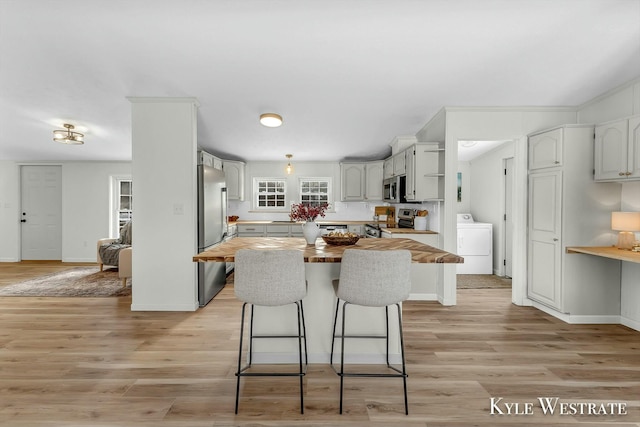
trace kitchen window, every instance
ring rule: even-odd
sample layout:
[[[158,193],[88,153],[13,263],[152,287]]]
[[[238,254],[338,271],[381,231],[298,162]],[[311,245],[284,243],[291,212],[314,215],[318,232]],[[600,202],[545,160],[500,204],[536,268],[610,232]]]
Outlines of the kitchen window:
[[[259,210],[281,210],[285,208],[286,194],[286,179],[277,179],[255,178],[254,180],[255,208]]]
[[[328,204],[331,199],[331,180],[328,178],[301,178],[299,182],[300,190],[300,203],[312,206],[318,206],[322,204]]]

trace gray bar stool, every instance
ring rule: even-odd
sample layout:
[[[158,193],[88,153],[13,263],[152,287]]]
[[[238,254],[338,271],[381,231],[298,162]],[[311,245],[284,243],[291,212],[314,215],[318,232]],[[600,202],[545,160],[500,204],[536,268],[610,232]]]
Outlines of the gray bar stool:
[[[308,363],[307,354],[306,331],[302,301],[307,292],[304,261],[302,252],[297,250],[263,250],[241,249],[236,252],[235,256],[234,291],[237,298],[243,302],[238,361],[235,413],[238,413],[240,382],[241,376],[299,376],[301,413],[304,413],[303,388],[303,379]],[[252,347],[254,339],[267,339],[270,338],[276,339],[289,338],[297,338],[298,342],[299,367],[298,372],[257,372],[253,373],[247,370],[251,367],[252,359]],[[254,311],[254,306],[281,306],[294,303],[297,308],[297,314],[298,335],[254,335],[253,331]],[[248,364],[242,367],[243,340],[245,319],[245,311],[247,304],[251,305],[248,359]],[[302,344],[303,340],[305,361],[303,366],[302,353]]]
[[[400,303],[409,297],[411,286],[411,253],[406,250],[380,251],[352,249],[346,249],[343,254],[339,280],[335,280],[333,284],[337,299],[333,328],[333,332],[330,362],[333,369],[340,378],[340,415],[343,411],[343,390],[345,377],[378,377],[403,378],[405,412],[408,416],[407,379],[404,352],[404,344]],[[344,354],[345,338],[372,339],[386,339],[386,365],[395,373],[348,373],[344,371]],[[357,305],[369,307],[385,307],[386,325],[386,335],[345,335],[347,305]],[[401,370],[389,363],[389,305],[395,305],[398,312],[400,345],[402,364]],[[334,367],[333,360],[334,345],[336,338],[341,338],[341,358],[339,371]],[[336,334],[337,319],[341,301],[342,301],[342,330],[340,334]]]

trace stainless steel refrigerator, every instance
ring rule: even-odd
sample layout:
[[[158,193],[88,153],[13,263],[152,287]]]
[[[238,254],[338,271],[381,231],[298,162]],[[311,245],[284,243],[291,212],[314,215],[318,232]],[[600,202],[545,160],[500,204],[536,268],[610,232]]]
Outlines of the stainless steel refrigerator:
[[[204,165],[198,165],[198,253],[208,249],[223,242],[227,232],[227,195],[224,171]],[[204,306],[224,287],[226,279],[226,262],[200,262],[198,266],[198,295],[200,308]]]

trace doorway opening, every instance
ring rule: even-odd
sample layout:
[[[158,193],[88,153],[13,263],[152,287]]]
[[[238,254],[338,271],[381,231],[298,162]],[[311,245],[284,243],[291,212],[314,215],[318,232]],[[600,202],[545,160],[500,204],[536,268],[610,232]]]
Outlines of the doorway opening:
[[[458,156],[459,190],[457,239],[459,254],[473,262],[466,266],[458,266],[457,289],[472,288],[511,288],[513,273],[512,265],[513,251],[513,171],[515,152],[515,140],[489,141],[460,140],[458,144]],[[483,241],[469,242],[472,237],[489,239],[488,243]],[[487,230],[482,233],[476,230]],[[461,252],[468,252],[467,256]],[[472,248],[477,252],[471,252]]]

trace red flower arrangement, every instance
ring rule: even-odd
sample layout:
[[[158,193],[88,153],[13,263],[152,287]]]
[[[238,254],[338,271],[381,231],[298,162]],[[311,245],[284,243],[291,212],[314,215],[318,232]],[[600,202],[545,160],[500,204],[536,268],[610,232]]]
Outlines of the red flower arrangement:
[[[326,203],[312,206],[305,204],[301,203],[299,204],[292,204],[291,208],[290,217],[291,221],[314,221],[318,216],[325,217],[325,210],[330,206]]]

